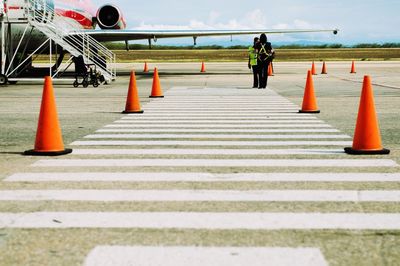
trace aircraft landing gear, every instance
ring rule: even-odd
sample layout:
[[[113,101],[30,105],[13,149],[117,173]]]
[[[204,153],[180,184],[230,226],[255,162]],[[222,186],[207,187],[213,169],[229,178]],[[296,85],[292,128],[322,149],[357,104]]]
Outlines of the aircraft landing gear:
[[[7,84],[8,80],[7,76],[6,76],[2,74],[0,74],[0,85],[3,86]]]

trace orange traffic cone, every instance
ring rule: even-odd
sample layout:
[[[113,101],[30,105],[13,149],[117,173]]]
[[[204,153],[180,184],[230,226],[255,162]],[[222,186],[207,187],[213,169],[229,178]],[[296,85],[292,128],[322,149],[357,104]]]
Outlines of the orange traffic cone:
[[[124,113],[133,113],[140,114],[145,112],[142,110],[141,109],[136,82],[135,72],[131,70],[130,82],[128,90],[128,94],[126,104],[125,111],[121,112]]]
[[[308,72],[305,90],[304,95],[302,110],[299,111],[299,113],[320,113],[320,110],[318,110],[316,98],[314,90],[314,87],[312,75],[311,71],[309,70]]]
[[[149,71],[148,66],[146,61],[145,63],[143,72],[146,73],[150,72]]]
[[[314,61],[313,60],[311,71],[312,75],[317,75]]]
[[[201,73],[205,73],[206,71],[206,69],[204,61],[202,63],[201,69]]]
[[[154,69],[153,83],[152,88],[152,92],[150,98],[164,98],[160,83],[158,72],[157,68]]]
[[[391,150],[384,149],[382,145],[378,121],[375,108],[373,92],[370,76],[365,76],[364,79],[358,115],[357,122],[354,135],[353,146],[350,148],[345,148],[345,152],[349,154],[363,155],[366,154],[372,155],[381,154],[389,154]]]
[[[274,76],[273,71],[273,69],[272,62],[269,63],[268,72],[268,76]]]
[[[323,62],[323,66],[322,69],[321,74],[327,74],[327,71],[326,64],[327,63]]]
[[[356,73],[355,65],[355,62],[353,61],[352,60],[351,72],[349,73],[354,74]]]
[[[41,106],[36,137],[34,150],[29,150],[24,152],[25,155],[52,156],[64,155],[72,152],[72,149],[65,149],[64,146],[60,127],[57,113],[52,81],[51,77],[45,77]]]

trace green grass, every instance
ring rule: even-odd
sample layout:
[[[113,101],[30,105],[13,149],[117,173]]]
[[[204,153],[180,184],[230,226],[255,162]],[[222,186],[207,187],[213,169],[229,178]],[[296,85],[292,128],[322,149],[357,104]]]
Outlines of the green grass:
[[[146,61],[149,62],[196,62],[200,61],[213,62],[242,62],[247,60],[247,50],[243,49],[222,49],[208,50],[204,49],[198,50],[182,50],[177,50],[113,50],[117,58],[117,62],[121,63],[140,62]],[[276,56],[275,61],[345,61],[349,60],[366,61],[379,61],[400,60],[400,48],[337,48],[333,49],[326,48],[322,49],[276,49]],[[38,56],[38,59],[34,62],[41,63],[48,62],[48,56]],[[57,59],[53,58],[53,62]],[[68,59],[67,55],[65,58]]]
[[[194,62],[203,60],[209,62],[238,62],[247,60],[247,50],[242,50],[222,49],[220,50],[138,50],[126,51],[118,50],[114,51],[116,54],[118,62],[140,62],[144,61],[155,62]],[[358,49],[352,48],[342,49],[276,49],[276,61],[308,61],[313,60],[318,61],[359,60],[363,61],[376,60],[400,60],[400,48],[381,48],[377,49],[373,48]]]
[[[175,63],[204,61],[207,62],[240,62],[247,61],[247,50],[239,49],[220,49],[210,50],[203,49],[199,50],[132,50],[128,51],[122,50],[112,50],[116,55],[118,63],[137,63],[146,61],[149,62],[171,62]],[[276,49],[276,56],[275,61],[281,62],[294,61],[346,61],[350,60],[365,61],[389,61],[400,60],[400,48],[335,48],[333,49],[326,48],[322,49]],[[36,63],[44,63],[48,62],[48,56],[42,55],[35,60]],[[66,54],[64,62],[70,57]],[[53,58],[54,63],[57,58]]]

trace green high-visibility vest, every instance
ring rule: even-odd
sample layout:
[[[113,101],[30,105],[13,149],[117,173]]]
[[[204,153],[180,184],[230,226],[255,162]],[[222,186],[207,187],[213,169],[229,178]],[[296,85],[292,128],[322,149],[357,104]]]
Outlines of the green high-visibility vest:
[[[248,48],[248,52],[250,61],[250,65],[253,66],[257,65],[257,54],[254,47],[253,48],[252,46]]]

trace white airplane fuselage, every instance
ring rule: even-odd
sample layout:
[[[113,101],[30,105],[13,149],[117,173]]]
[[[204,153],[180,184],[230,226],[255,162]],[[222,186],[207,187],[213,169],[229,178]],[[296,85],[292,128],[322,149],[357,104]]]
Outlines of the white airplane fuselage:
[[[45,13],[49,7],[53,8],[56,14],[64,19],[68,19],[71,32],[72,31],[77,30],[94,29],[97,23],[102,29],[123,29],[126,25],[124,18],[117,7],[111,5],[107,5],[100,8],[96,12],[96,8],[92,5],[90,1],[70,0],[35,0],[35,8],[39,9]],[[11,28],[9,38],[6,38],[15,49],[24,33],[26,26],[26,22],[28,14],[27,7],[29,4],[27,0],[0,0],[0,13],[5,21],[17,22],[11,24]],[[24,40],[21,45],[22,46],[29,42],[28,48],[29,52],[35,49],[47,39],[46,35],[35,29],[29,34],[29,39]],[[118,17],[111,21],[105,21],[107,18],[107,12],[114,12]],[[55,19],[49,15],[47,19],[50,20]],[[0,42],[2,37],[0,33]],[[106,23],[110,22],[112,25]]]
[[[27,8],[28,2],[24,0],[5,0],[2,6],[3,7],[1,11],[4,21],[16,22],[15,23],[11,23],[10,28],[9,38],[6,38],[9,43],[15,49],[23,35],[27,24],[22,22],[27,21]],[[70,18],[71,22],[76,25],[76,29],[92,28],[92,14],[76,6],[74,7],[72,2],[68,5],[59,5],[60,1],[53,2],[53,0],[37,0],[37,8],[41,8],[45,12],[47,7],[53,7],[59,15],[65,15],[66,18]],[[25,38],[21,44],[23,48],[28,42],[28,51],[33,51],[48,38],[43,33],[35,29],[33,29],[31,33],[29,28],[28,30],[29,38]],[[81,19],[82,24],[77,20],[73,19],[76,18]],[[0,42],[2,37],[0,34]],[[89,18],[90,20],[90,26],[89,23]]]

